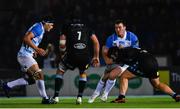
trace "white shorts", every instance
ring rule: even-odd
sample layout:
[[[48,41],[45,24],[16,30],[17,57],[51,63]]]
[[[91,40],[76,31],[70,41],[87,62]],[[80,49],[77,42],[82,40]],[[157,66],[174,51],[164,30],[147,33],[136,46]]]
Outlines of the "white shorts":
[[[24,72],[27,72],[27,68],[28,70],[32,65],[37,64],[36,60],[32,57],[31,56],[27,57],[29,56],[17,56],[17,59],[21,66],[21,70]]]

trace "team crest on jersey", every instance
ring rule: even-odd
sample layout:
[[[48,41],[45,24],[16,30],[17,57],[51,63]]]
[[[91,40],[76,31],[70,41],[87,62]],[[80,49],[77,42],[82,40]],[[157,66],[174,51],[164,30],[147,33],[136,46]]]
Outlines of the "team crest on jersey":
[[[83,43],[76,43],[75,45],[74,43],[74,48],[79,49],[85,49],[86,47],[87,46]]]

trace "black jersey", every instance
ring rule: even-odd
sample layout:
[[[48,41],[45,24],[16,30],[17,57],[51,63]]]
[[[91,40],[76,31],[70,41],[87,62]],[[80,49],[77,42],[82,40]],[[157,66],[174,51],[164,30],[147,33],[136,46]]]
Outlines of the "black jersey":
[[[126,64],[130,66],[128,69],[130,71],[134,74],[140,76],[151,78],[157,78],[159,76],[157,72],[158,70],[158,65],[157,61],[153,55],[149,53],[145,50],[140,49],[136,48],[126,47],[128,48],[122,48],[120,49],[116,47],[112,47],[114,48],[110,48],[108,52],[108,56],[113,59],[116,63],[121,64]]]
[[[67,52],[68,54],[73,56],[80,55],[89,55],[89,41],[92,34],[88,28],[87,28],[85,24],[80,21],[80,20],[75,19],[70,22],[64,25],[63,29],[62,30],[62,34],[65,34],[66,38],[66,42]]]
[[[118,47],[114,47],[110,48],[108,52],[108,56],[114,60],[114,62],[125,64],[126,64],[130,65],[134,63],[139,59],[137,58],[138,56],[141,52],[145,52],[146,51],[141,51],[141,49],[134,48],[128,47],[123,48],[119,49]]]

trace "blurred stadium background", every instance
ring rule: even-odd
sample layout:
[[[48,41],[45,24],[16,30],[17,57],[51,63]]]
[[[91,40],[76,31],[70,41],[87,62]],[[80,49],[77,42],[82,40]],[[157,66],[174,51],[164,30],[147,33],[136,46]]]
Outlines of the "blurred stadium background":
[[[53,43],[57,48],[58,38],[62,24],[71,11],[81,16],[90,27],[94,29],[98,37],[101,46],[104,44],[107,37],[114,32],[114,20],[121,18],[125,19],[127,23],[127,29],[135,33],[139,37],[141,47],[146,49],[157,57],[160,67],[161,80],[169,85],[178,92],[180,92],[180,44],[180,13],[180,0],[0,0],[0,51],[0,79],[6,81],[13,80],[21,76],[18,63],[16,59],[16,54],[19,49],[21,43],[21,39],[28,28],[42,16],[46,14],[50,14],[54,16],[55,20],[55,29],[46,36],[40,46],[45,48],[48,43]],[[149,84],[148,79],[137,78],[130,81],[128,93],[130,95],[146,95],[163,94],[158,91],[153,89]],[[55,58],[53,52],[51,57],[41,58],[43,57],[37,59],[46,74],[46,88],[50,96],[53,92],[54,83],[53,78],[55,70],[55,66],[53,62]],[[75,96],[77,88],[76,79],[78,75],[77,70],[73,71],[69,71],[65,76],[66,81],[62,91],[60,92],[65,96]],[[97,69],[93,68],[89,68],[89,79],[87,88],[84,95],[88,95],[92,94],[98,80],[104,69],[102,56],[101,58],[102,67]],[[11,96],[37,96],[38,94],[36,88],[29,87],[19,87],[11,92]],[[118,90],[116,86],[110,95],[118,95]],[[0,96],[4,96],[2,91],[0,88]],[[56,54],[58,49],[55,49]]]

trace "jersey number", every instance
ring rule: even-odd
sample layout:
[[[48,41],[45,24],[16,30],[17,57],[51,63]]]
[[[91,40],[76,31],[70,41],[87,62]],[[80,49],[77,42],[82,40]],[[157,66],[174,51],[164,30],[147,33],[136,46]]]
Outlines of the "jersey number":
[[[82,39],[81,38],[81,31],[77,31],[78,35],[78,40]]]

